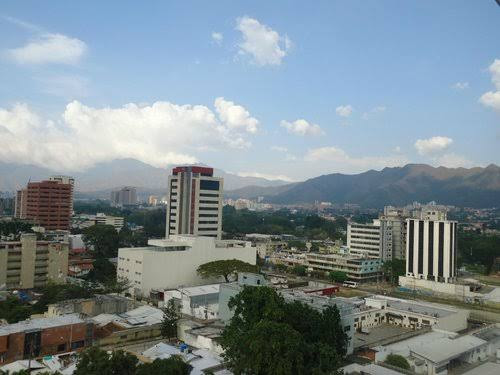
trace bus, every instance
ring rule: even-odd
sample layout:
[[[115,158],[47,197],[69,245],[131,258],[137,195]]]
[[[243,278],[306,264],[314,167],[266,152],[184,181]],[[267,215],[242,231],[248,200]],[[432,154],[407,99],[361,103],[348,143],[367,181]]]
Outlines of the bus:
[[[343,287],[356,288],[358,287],[358,283],[357,282],[349,281],[344,281],[344,283],[342,285]]]

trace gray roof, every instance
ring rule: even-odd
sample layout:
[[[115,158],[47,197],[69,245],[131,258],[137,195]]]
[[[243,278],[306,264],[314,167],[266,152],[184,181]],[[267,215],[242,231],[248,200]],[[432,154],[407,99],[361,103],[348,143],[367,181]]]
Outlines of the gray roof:
[[[469,335],[465,336],[462,336],[455,339],[446,338],[442,338],[429,343],[411,346],[410,351],[415,354],[437,364],[451,360],[469,351],[477,348],[487,343],[487,342],[474,336]]]
[[[0,326],[0,336],[10,335],[10,334],[22,332],[29,330],[39,330],[61,326],[83,323],[85,321],[81,319],[79,314],[68,314],[60,316],[47,318],[41,318],[29,319],[12,324]]]

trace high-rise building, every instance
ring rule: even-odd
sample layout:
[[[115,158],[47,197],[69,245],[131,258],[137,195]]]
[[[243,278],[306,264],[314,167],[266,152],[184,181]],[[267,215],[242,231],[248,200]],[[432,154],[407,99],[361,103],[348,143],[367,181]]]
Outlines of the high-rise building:
[[[29,182],[26,188],[17,191],[15,206],[15,217],[32,221],[36,225],[42,227],[46,230],[69,230],[73,204],[73,191],[74,181],[71,177],[56,176],[49,180],[37,182]]]
[[[213,176],[213,168],[194,166],[181,166],[173,169],[172,174],[168,179],[169,193],[168,198],[166,236],[177,234],[189,234],[214,237],[220,239],[222,231],[222,208],[223,178]]]
[[[128,206],[137,204],[137,191],[135,187],[126,186],[119,190],[111,191],[111,202],[113,206]]]
[[[376,258],[380,257],[380,224],[379,220],[373,220],[373,223],[369,224],[351,223],[348,224],[347,237],[347,246],[350,248],[350,254],[367,256],[372,258]]]
[[[9,289],[28,289],[45,286],[48,281],[64,283],[68,272],[68,242],[37,241],[36,234],[22,234],[20,241],[14,241],[0,242],[0,286],[4,285]]]
[[[407,219],[406,272],[406,276],[418,279],[428,280],[448,283],[453,282],[456,276],[457,260],[457,221],[446,221],[446,214],[438,211],[430,212],[431,213],[423,212],[421,218],[413,218]]]
[[[73,207],[74,189],[75,180],[73,177],[62,175],[54,175],[49,178],[49,180],[53,181],[57,181],[62,184],[69,184],[71,187],[71,212],[73,211]]]
[[[27,201],[27,190],[25,187],[24,189],[18,190],[16,193],[15,205],[14,212],[14,217],[18,219],[25,219],[26,217]]]
[[[379,216],[380,226],[380,257],[385,261],[395,259],[404,259],[406,251],[406,218],[408,218],[408,211],[403,209],[398,209],[387,205],[384,209],[384,214]]]

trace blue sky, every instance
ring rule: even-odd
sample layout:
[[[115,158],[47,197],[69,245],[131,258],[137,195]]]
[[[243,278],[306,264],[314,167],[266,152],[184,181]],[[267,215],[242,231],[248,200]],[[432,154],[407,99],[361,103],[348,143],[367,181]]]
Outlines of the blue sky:
[[[4,1],[0,13],[0,161],[31,163],[69,171],[82,170],[102,161],[130,156],[156,166],[200,161],[233,173],[297,180],[333,172],[353,173],[414,162],[455,167],[500,164],[500,7],[493,1],[377,1],[268,2],[202,1],[90,1],[72,2]]]

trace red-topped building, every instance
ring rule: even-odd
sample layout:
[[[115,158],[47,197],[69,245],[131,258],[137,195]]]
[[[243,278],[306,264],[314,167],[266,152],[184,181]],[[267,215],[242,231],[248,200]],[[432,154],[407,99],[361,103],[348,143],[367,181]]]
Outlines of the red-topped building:
[[[29,182],[26,189],[24,189],[22,195],[17,197],[19,201],[19,207],[25,207],[24,212],[18,217],[30,220],[36,225],[43,227],[47,230],[69,230],[72,211],[73,199],[73,179],[68,178],[67,180],[55,179],[37,182]]]

